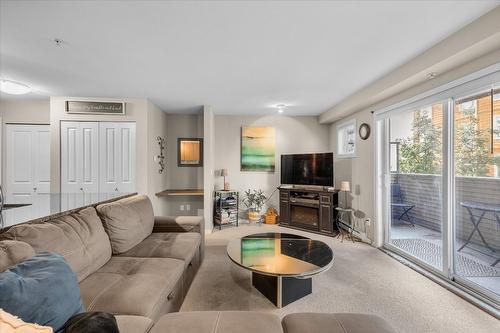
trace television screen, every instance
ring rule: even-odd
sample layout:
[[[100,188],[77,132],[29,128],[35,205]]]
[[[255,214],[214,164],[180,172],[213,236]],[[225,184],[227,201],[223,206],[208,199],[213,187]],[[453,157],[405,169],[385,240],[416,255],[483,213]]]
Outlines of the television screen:
[[[333,171],[333,153],[318,153],[314,154],[301,154],[281,155],[281,184],[298,185],[334,186]]]

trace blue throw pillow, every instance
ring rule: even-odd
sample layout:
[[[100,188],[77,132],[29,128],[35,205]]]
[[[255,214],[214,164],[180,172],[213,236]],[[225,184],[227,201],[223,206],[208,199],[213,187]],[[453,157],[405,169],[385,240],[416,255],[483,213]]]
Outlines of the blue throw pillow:
[[[25,322],[35,323],[45,326],[51,326],[56,332],[62,328],[67,320],[74,315],[85,311],[81,299],[77,278],[61,254],[44,252],[24,261],[0,273],[0,307],[6,311],[21,318]]]

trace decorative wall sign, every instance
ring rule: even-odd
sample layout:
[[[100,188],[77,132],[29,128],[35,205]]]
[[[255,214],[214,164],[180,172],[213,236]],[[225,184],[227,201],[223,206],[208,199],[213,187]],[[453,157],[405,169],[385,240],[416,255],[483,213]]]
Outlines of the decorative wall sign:
[[[106,114],[125,115],[125,102],[117,102],[95,101],[66,101],[66,113],[85,114]]]
[[[337,126],[337,141],[338,139],[337,148],[337,156],[346,158],[355,157],[356,151],[356,118],[351,120],[343,123]]]
[[[275,128],[271,127],[247,127],[243,126],[241,130],[241,171],[250,171],[275,172]]]

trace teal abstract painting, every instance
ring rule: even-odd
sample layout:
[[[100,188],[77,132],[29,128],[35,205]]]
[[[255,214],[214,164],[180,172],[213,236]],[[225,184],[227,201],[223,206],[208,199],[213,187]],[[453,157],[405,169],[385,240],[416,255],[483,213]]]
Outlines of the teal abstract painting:
[[[241,171],[250,171],[275,172],[275,128],[271,127],[247,127],[243,126],[241,132]]]

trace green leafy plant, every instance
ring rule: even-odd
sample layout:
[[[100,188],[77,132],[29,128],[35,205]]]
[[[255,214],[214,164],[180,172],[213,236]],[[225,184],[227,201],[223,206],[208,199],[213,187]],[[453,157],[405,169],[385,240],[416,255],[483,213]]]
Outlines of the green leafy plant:
[[[490,153],[488,145],[490,132],[484,129],[480,129],[478,120],[474,112],[467,112],[465,115],[465,121],[456,127],[456,145],[455,149],[456,167],[456,173],[460,176],[488,176],[489,170],[489,165],[493,163],[493,159],[490,157]]]
[[[251,211],[260,212],[262,211],[262,208],[265,203],[267,198],[264,194],[264,191],[260,190],[253,190],[248,189],[248,190],[244,192],[244,196],[242,200],[243,204]]]
[[[400,167],[401,173],[434,174],[441,174],[442,164],[442,144],[441,140],[442,134],[441,128],[434,125],[431,119],[417,112],[412,123],[412,136],[398,140],[400,143]],[[485,129],[480,129],[478,120],[474,110],[470,111],[465,111],[463,121],[457,124],[455,138],[455,149],[456,171],[456,176],[488,176],[489,172],[489,166],[494,162],[490,155],[488,145],[490,132]]]
[[[412,123],[412,136],[404,139],[400,139],[400,169],[402,173],[441,174],[441,163],[442,159],[441,152],[441,129],[435,126],[430,118],[424,116],[421,112],[417,112]]]

